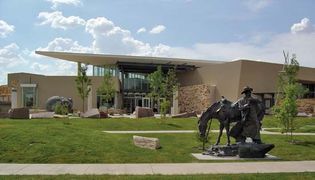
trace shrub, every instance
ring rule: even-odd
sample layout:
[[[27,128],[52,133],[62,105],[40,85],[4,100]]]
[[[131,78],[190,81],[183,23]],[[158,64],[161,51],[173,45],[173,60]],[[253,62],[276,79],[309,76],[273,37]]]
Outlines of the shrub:
[[[164,98],[160,105],[161,106],[160,111],[160,112],[162,116],[162,118],[165,118],[167,112],[170,107],[170,101],[169,101],[165,99]]]
[[[54,109],[55,114],[66,115],[69,113],[68,110],[67,106],[62,104],[59,102],[57,102]]]

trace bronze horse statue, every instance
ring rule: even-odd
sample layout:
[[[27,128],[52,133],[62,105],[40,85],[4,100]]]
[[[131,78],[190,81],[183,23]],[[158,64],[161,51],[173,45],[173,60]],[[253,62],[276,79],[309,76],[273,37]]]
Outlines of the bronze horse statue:
[[[219,130],[219,134],[216,142],[215,145],[219,145],[223,130],[224,129],[226,130],[227,140],[227,145],[230,145],[230,123],[235,122],[240,123],[242,118],[241,116],[241,112],[237,106],[235,105],[230,101],[222,97],[223,98],[219,101],[218,101],[213,104],[203,113],[199,119],[198,123],[199,133],[200,137],[205,137],[209,120],[214,118],[218,120],[220,125]],[[258,100],[252,103],[255,105],[257,109],[257,116],[260,123],[260,128],[261,126],[261,122],[264,116],[265,112],[265,108],[262,102]]]

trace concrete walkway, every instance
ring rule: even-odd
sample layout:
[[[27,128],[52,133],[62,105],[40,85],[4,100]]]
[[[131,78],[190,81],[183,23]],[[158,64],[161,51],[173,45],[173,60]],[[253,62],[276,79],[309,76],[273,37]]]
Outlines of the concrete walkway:
[[[117,134],[147,134],[164,133],[197,133],[197,131],[193,130],[146,130],[142,131],[102,131],[106,133]],[[262,132],[261,130],[261,134],[278,135],[289,135],[289,132],[288,134],[279,132],[272,132],[263,130]],[[315,133],[293,133],[293,135],[306,135],[315,136]],[[219,133],[219,130],[211,130],[211,132]]]
[[[200,174],[227,174],[250,173],[265,173],[288,172],[315,172],[315,161],[285,161],[281,162],[247,162],[225,163],[178,163],[144,164],[0,164],[0,175],[58,175],[65,174],[84,175],[82,174],[97,175],[105,174],[112,175],[143,175],[147,174],[152,175],[154,174],[171,175]]]
[[[165,133],[194,133],[198,131],[190,130],[146,130],[144,131],[102,131],[106,133],[117,134],[148,134]]]

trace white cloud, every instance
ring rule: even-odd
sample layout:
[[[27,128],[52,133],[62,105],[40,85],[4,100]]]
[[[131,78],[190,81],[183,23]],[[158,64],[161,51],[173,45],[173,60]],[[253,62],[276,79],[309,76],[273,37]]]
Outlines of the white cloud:
[[[52,3],[52,7],[50,8],[54,9],[57,9],[58,6],[63,4],[66,5],[71,5],[78,6],[82,5],[82,2],[79,0],[45,0],[47,1],[51,3]]]
[[[85,20],[77,16],[74,16],[64,17],[62,13],[63,12],[57,11],[49,13],[50,12],[40,12],[38,16],[39,19],[41,20],[40,25],[49,25],[53,28],[60,28],[65,30],[69,28],[72,28],[85,25]]]
[[[268,6],[272,3],[272,0],[244,0],[243,2],[245,6],[247,6],[248,9],[254,12],[257,12],[264,8]]]
[[[146,28],[143,27],[139,29],[137,31],[138,34],[146,32]]]
[[[150,32],[148,33],[153,34],[158,34],[164,31],[166,28],[164,25],[158,25],[154,27],[150,30]]]
[[[12,25],[10,25],[6,22],[2,20],[0,20],[0,38],[4,38],[7,37],[8,34],[13,32],[14,30],[14,26]]]
[[[3,47],[0,47],[0,84],[6,84],[7,82],[7,74],[9,73],[16,72],[16,71],[21,69],[22,68],[29,67],[27,66],[29,62],[24,58],[24,54],[20,51],[20,48],[17,44],[13,43],[12,43]]]
[[[199,59],[218,60],[229,61],[235,59],[250,59],[266,61],[278,63],[283,63],[283,59],[282,50],[297,54],[297,58],[301,65],[315,67],[315,61],[312,60],[315,55],[313,48],[315,45],[315,33],[299,33],[293,34],[289,32],[280,34],[258,34],[245,40],[239,42],[217,43],[197,43],[191,47],[172,47],[162,44],[154,45],[135,39],[129,30],[123,28],[116,25],[111,21],[103,17],[98,17],[86,21],[85,31],[91,35],[93,40],[91,45],[87,46],[82,46],[77,41],[67,38],[56,38],[47,44],[47,46],[38,48],[37,50],[56,51],[81,52],[122,54],[152,56],[173,57]],[[33,61],[31,64],[32,71],[39,73],[51,75],[75,75],[76,69],[76,64],[70,62],[58,60],[53,60],[41,56],[41,61]],[[263,37],[268,35],[268,38]],[[260,37],[257,39],[256,35]]]
[[[46,75],[75,75],[77,66],[76,63],[67,61],[59,60],[57,60],[40,55],[35,54],[34,51],[29,54],[33,59],[33,61],[31,65],[32,72],[34,72]],[[46,47],[40,47],[35,50],[40,51],[48,51],[69,52],[89,53],[93,52],[91,48],[89,47],[83,46],[78,43],[78,41],[75,41],[69,38],[66,38],[58,37],[48,43]]]
[[[309,19],[307,18],[303,18],[301,21],[301,22],[293,24],[291,27],[291,33],[295,34],[298,33],[308,33],[314,31],[314,28],[311,23]]]
[[[19,46],[17,44],[13,43],[10,44],[5,46],[0,49],[0,66],[6,68],[12,68],[18,66],[27,64],[28,62],[22,57]]]
[[[298,34],[284,33],[282,34],[274,35],[269,41],[262,44],[254,44],[250,42],[240,42],[218,43],[198,43],[191,47],[186,48],[182,47],[171,47],[168,51],[168,55],[172,57],[177,57],[197,59],[220,60],[225,61],[229,61],[235,59],[247,59],[258,60],[277,63],[283,63],[284,61],[282,52],[283,50],[288,51],[296,54],[298,60],[302,66],[306,66],[315,67],[315,62],[312,57],[315,57],[314,46],[315,48],[315,33],[303,34]]]
[[[156,47],[152,46],[148,43],[143,42],[136,39],[132,36],[130,31],[117,26],[111,21],[103,17],[99,17],[94,19],[89,19],[86,24],[86,32],[90,33],[94,39],[92,45],[94,52],[99,53],[125,54],[140,55],[147,55],[149,56],[154,54]]]
[[[91,52],[91,50],[89,47],[81,46],[78,42],[68,38],[57,37],[59,38],[56,38],[50,42],[49,42],[47,46],[43,48],[41,47],[36,50],[47,51],[59,51],[76,52]]]

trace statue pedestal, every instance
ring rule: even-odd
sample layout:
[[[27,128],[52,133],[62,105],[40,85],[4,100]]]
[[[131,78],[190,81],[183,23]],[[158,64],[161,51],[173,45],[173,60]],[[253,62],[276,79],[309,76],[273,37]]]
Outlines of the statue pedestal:
[[[208,155],[221,157],[232,156],[239,156],[239,158],[265,158],[266,154],[267,153],[276,146],[272,145],[274,144],[265,144],[247,143],[243,143],[239,144],[233,144],[229,146],[223,145],[214,145],[210,147],[207,151],[202,154],[204,155]]]

